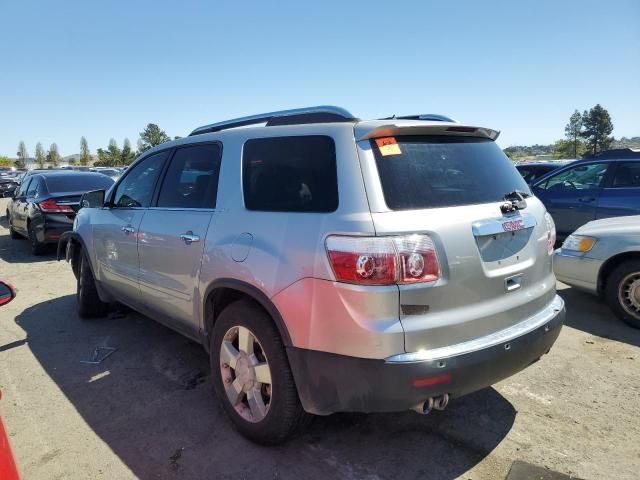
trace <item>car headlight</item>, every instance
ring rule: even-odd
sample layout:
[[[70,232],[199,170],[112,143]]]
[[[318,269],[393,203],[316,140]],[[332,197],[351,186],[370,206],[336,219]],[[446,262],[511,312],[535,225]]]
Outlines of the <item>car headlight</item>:
[[[596,242],[595,238],[589,236],[579,235],[575,235],[571,234],[573,235],[568,236],[563,243],[562,248],[563,250],[567,250],[581,252],[587,252],[592,249]]]

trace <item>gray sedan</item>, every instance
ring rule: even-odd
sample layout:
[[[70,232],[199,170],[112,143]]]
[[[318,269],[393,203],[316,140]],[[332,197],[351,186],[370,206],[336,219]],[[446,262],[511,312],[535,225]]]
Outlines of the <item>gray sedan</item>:
[[[557,279],[569,285],[603,297],[616,315],[631,326],[640,328],[640,216],[625,216],[592,221],[579,228],[565,240],[561,248],[554,252],[554,269]]]

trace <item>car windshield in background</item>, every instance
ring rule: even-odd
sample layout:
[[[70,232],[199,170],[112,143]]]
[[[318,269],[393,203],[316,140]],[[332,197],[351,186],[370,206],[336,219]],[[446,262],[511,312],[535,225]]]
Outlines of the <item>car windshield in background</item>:
[[[380,138],[371,141],[387,206],[393,210],[422,209],[477,204],[502,201],[507,193],[517,191],[530,194],[529,187],[508,158],[492,140],[474,137],[436,136],[404,136],[393,139],[394,148],[378,147]]]
[[[67,175],[52,175],[45,178],[48,190],[52,193],[61,192],[70,192],[87,191],[110,188],[114,182],[111,178],[98,173],[90,174],[71,173]]]

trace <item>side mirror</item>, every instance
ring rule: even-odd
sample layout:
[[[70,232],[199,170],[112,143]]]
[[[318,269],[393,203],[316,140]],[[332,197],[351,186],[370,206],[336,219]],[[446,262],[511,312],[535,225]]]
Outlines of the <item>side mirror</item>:
[[[0,281],[0,307],[8,303],[16,297],[16,293],[13,287],[9,284],[5,282]]]
[[[94,190],[83,194],[80,200],[80,208],[101,208],[104,206],[105,194],[105,190]]]

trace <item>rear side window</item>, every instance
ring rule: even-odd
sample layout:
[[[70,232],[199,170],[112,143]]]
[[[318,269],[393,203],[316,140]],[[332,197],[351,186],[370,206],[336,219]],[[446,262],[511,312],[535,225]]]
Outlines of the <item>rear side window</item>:
[[[68,175],[59,175],[46,177],[46,182],[49,193],[88,191],[102,189],[108,189],[113,185],[114,181],[108,177],[100,174],[89,174],[71,173]]]
[[[390,141],[397,146],[379,147],[383,139],[372,139],[371,143],[374,153],[387,207],[394,210],[423,209],[486,203],[502,201],[507,193],[518,191],[530,194],[529,187],[508,158],[492,140],[473,137],[435,136],[401,136]]]
[[[152,198],[157,180],[170,151],[166,150],[155,154],[151,155],[138,163],[127,172],[127,174],[117,186],[115,191],[113,203],[118,207],[124,208],[143,207],[148,207]]]
[[[620,163],[617,167],[612,186],[620,188],[629,187],[640,187],[640,162],[628,162],[624,163]]]
[[[220,166],[220,156],[221,150],[219,144],[203,144],[178,149],[172,159],[160,191],[157,207],[185,208],[215,208]]]
[[[296,136],[253,139],[246,142],[243,151],[243,184],[245,205],[248,210],[301,212],[334,212],[338,206],[338,194],[335,144],[332,138],[327,136]]]
[[[38,194],[38,190],[42,190],[40,187],[41,182],[42,182],[41,178],[37,177],[33,179],[28,188],[27,193],[26,192],[27,197],[34,197]]]

